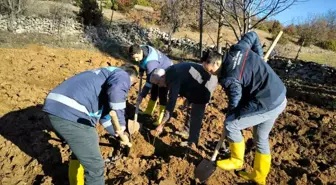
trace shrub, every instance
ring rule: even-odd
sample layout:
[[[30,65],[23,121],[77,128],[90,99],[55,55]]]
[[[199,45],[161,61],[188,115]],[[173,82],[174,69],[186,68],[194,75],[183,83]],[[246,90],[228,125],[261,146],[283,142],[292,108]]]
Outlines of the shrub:
[[[133,6],[133,1],[131,0],[116,0],[116,3],[118,7],[118,11],[119,10],[123,12],[128,12]]]
[[[165,45],[161,39],[157,38],[156,39],[152,41],[152,43],[153,47],[159,49],[160,50],[164,49]]]
[[[151,6],[151,3],[147,0],[135,0],[134,3],[135,4],[145,6]]]
[[[307,36],[300,36],[299,41],[298,39],[298,43],[300,46],[303,42],[304,40],[304,42],[303,46],[305,47],[309,47],[311,45],[315,43],[315,39],[311,38],[313,37]]]
[[[284,45],[288,44],[289,42],[289,35],[288,35],[285,33],[283,33],[283,34],[279,41],[278,42],[279,44]],[[273,34],[272,39],[274,40],[276,38],[277,34]]]
[[[284,27],[284,31],[283,29],[284,33],[289,34],[287,35],[295,36],[297,33],[297,31],[294,25],[292,24],[290,25],[285,28]]]
[[[82,3],[82,0],[74,0],[74,5],[80,7]]]
[[[257,29],[262,30],[268,32],[269,30],[269,26],[268,28],[267,24],[260,23],[257,27]]]
[[[283,28],[283,27],[279,21],[274,21],[272,26],[271,30],[268,31],[273,34],[278,34]]]
[[[105,3],[104,8],[111,9],[112,9],[112,5],[113,5],[111,1],[110,0],[106,0]]]
[[[79,15],[83,18],[85,26],[86,25],[92,25],[96,26],[100,24],[102,20],[102,13],[96,1],[97,0],[83,0],[81,6],[80,12]]]
[[[324,49],[331,50],[336,52],[336,40],[327,40],[325,41],[321,41],[317,43],[317,47],[318,46]]]

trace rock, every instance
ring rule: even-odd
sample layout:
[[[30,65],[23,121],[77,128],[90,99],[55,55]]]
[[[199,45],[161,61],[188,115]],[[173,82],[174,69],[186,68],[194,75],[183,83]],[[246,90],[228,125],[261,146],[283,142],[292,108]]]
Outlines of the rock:
[[[315,112],[309,112],[309,119],[315,120],[319,120],[320,118],[320,114]]]
[[[322,123],[326,124],[330,122],[330,117],[328,115],[324,115],[322,119]]]
[[[24,33],[25,31],[25,30],[21,28],[22,29],[18,29],[14,31],[17,33]]]

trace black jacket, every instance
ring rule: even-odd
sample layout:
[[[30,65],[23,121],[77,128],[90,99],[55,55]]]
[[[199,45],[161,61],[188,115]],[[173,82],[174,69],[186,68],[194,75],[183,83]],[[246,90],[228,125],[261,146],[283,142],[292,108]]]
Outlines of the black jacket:
[[[165,80],[168,85],[169,93],[169,99],[167,104],[166,109],[170,114],[173,112],[176,102],[178,95],[185,97],[190,103],[201,104],[205,104],[209,102],[212,95],[218,83],[217,77],[209,74],[203,69],[202,65],[196,63],[186,62],[173,65],[166,70],[166,76]]]

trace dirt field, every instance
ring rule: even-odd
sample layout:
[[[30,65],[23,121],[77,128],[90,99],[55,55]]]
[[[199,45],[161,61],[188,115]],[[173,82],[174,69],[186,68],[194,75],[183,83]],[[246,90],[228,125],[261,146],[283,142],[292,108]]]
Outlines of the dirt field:
[[[124,61],[119,61],[99,53],[69,49],[53,49],[34,45],[21,49],[0,49],[0,117],[0,184],[7,185],[17,184],[21,185],[28,184],[67,184],[67,167],[70,154],[69,147],[60,141],[48,125],[47,117],[41,110],[44,99],[49,91],[68,77],[85,70],[108,65],[108,61],[112,65],[121,65]],[[186,110],[176,109],[171,122],[160,137],[154,138],[151,131],[151,119],[144,117],[140,117],[140,121],[145,124],[145,129],[133,137],[135,145],[129,157],[123,156],[124,150],[118,150],[118,144],[108,136],[101,126],[96,127],[100,134],[101,151],[104,158],[108,156],[114,147],[114,153],[117,160],[106,164],[105,176],[107,184],[137,184],[182,185],[198,184],[193,175],[194,169],[203,157],[210,157],[219,138],[223,125],[224,116],[223,112],[227,106],[227,99],[218,87],[212,102],[207,108],[198,149],[194,148],[189,154],[186,149],[178,145],[183,139],[174,133],[183,128]],[[287,108],[277,121],[271,135],[270,140],[273,155],[272,168],[267,180],[268,184],[295,184],[299,185],[312,184],[336,184],[336,115],[335,110],[323,106],[323,101],[318,105],[309,104],[304,101],[311,96],[303,97],[299,100],[291,98],[296,96],[288,93],[289,100]],[[249,184],[242,179],[236,176],[234,172],[228,172],[217,169],[215,173],[206,183],[210,185],[225,184]],[[251,130],[245,130],[244,135],[247,142],[246,158],[246,168],[251,169],[254,151]],[[132,87],[126,112],[128,118],[132,118],[137,91]],[[327,88],[335,90],[335,84],[322,84],[319,89]],[[221,152],[219,159],[227,156]],[[319,93],[311,95],[318,99]],[[177,107],[183,103],[179,100]],[[145,101],[140,108],[144,109]]]

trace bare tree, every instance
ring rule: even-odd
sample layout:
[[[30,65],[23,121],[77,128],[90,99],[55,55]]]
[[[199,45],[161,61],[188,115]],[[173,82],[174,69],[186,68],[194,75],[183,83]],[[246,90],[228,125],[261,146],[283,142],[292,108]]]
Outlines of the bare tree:
[[[52,29],[56,31],[59,38],[60,39],[61,39],[62,33],[61,27],[62,23],[66,26],[64,28],[68,27],[67,26],[67,22],[69,17],[71,17],[72,12],[71,11],[68,7],[67,9],[68,4],[72,1],[68,0],[59,0],[59,2],[55,2],[53,6],[49,8],[51,18],[52,20]]]
[[[310,15],[304,20],[298,23],[296,29],[297,27],[297,31],[299,38],[299,44],[302,44],[304,41],[304,46],[310,46],[311,44],[315,44],[319,41],[324,41],[329,39],[328,36],[329,32],[331,33],[334,31],[329,29],[328,23],[326,19],[322,16],[318,15],[311,14],[313,15]]]
[[[5,13],[8,14],[9,18],[9,19],[7,27],[8,31],[14,31],[14,23],[18,15],[21,15],[28,7],[33,1],[34,0],[0,0],[0,9],[1,13]]]
[[[168,34],[169,38],[168,45],[168,52],[172,51],[171,50],[171,38],[174,33],[180,28],[185,25],[188,24],[190,18],[195,12],[194,10],[193,12],[194,5],[196,1],[192,0],[166,0],[161,8],[161,21],[168,26],[169,30]]]
[[[327,12],[325,16],[324,16],[327,22],[328,28],[329,28],[328,39],[334,39],[335,41],[336,37],[336,10],[331,10]]]
[[[269,17],[277,14],[283,11],[293,5],[293,4],[303,0],[207,0],[206,9],[206,13],[214,20],[219,23],[219,28],[224,25],[231,28],[237,40],[240,40],[241,36],[242,36],[250,30],[257,27],[256,26],[260,23]],[[217,18],[219,14],[220,18]]]

